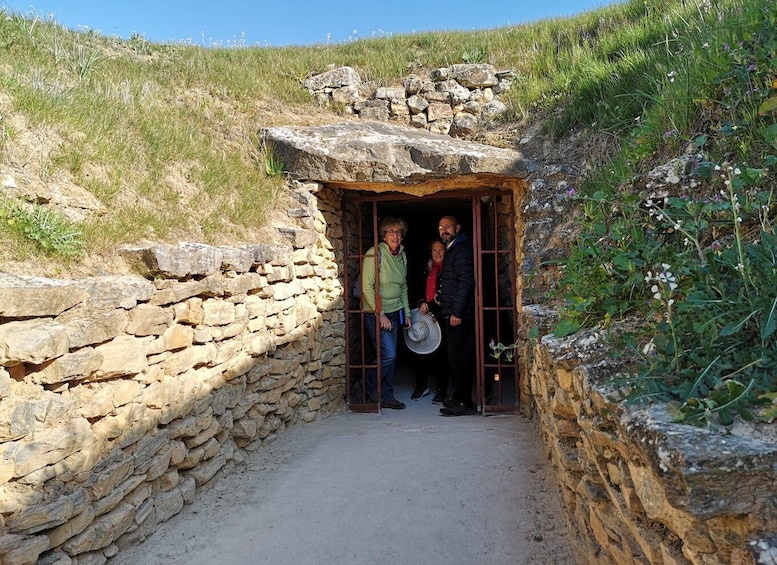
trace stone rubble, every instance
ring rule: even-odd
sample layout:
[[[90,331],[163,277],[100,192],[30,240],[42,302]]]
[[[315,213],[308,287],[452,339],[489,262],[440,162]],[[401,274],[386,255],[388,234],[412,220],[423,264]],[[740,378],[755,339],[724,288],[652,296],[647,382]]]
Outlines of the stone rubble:
[[[474,134],[485,123],[492,121],[508,109],[506,104],[497,98],[508,91],[516,77],[514,71],[498,69],[492,65],[483,63],[463,63],[436,69],[426,77],[411,75],[404,78],[402,86],[378,87],[372,90],[362,82],[358,72],[351,67],[338,67],[306,79],[304,85],[322,107],[339,106],[346,113],[354,114],[365,120],[389,121],[455,137],[464,137]]]

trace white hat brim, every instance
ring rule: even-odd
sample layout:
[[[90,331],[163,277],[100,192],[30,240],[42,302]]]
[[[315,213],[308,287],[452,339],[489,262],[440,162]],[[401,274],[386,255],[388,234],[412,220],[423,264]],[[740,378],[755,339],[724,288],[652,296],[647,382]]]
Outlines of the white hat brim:
[[[442,332],[438,322],[431,313],[422,313],[417,309],[411,310],[411,328],[404,328],[405,343],[408,349],[414,353],[422,355],[428,355],[438,349],[441,343],[442,336]]]

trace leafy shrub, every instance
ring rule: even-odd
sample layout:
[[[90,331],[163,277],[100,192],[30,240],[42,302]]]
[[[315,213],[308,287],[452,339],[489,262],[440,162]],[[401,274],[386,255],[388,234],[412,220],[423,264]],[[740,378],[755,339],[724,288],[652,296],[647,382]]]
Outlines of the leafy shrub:
[[[39,206],[24,207],[3,199],[0,203],[0,225],[2,229],[14,232],[32,242],[43,252],[50,255],[70,259],[82,255],[84,246],[82,234],[73,224],[52,210]]]

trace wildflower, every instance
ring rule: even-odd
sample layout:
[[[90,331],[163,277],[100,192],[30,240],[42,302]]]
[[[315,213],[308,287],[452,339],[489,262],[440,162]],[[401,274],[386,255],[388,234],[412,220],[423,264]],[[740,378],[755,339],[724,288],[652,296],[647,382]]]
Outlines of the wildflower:
[[[570,188],[568,191],[568,195],[570,196],[574,196],[576,193],[576,192],[574,188]]]
[[[676,73],[675,71],[671,71],[671,72],[667,74],[668,78],[669,78],[671,83],[673,83],[675,79]]]
[[[703,43],[702,48],[709,48],[709,44],[710,43],[707,42]]]

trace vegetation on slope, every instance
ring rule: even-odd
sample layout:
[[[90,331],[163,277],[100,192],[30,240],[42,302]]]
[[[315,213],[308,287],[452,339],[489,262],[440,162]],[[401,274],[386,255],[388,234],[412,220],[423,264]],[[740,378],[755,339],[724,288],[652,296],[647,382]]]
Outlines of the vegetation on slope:
[[[750,419],[754,405],[767,421],[777,417],[777,238],[774,233],[777,145],[777,4],[765,1],[747,1],[716,8],[702,3],[697,16],[683,21],[667,41],[664,71],[650,77],[660,86],[650,93],[637,90],[627,96],[645,102],[645,109],[622,139],[622,150],[588,182],[578,197],[585,213],[581,236],[568,262],[561,287],[566,299],[565,318],[556,330],[563,335],[581,327],[634,314],[649,320],[640,335],[630,337],[626,343],[643,358],[637,376],[621,380],[629,399],[670,401],[679,421],[731,424],[737,414]],[[653,194],[645,189],[644,177],[656,163],[678,158],[678,177],[691,180],[666,194]]]

